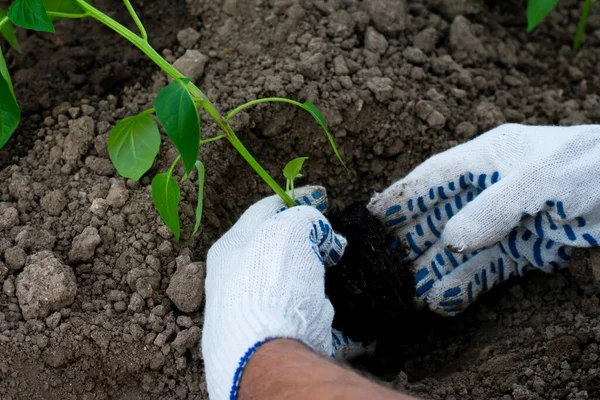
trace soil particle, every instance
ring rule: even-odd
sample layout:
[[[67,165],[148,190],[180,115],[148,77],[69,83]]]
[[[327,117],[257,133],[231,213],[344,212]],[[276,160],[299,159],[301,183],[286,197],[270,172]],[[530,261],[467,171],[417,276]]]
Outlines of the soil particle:
[[[453,50],[453,57],[458,61],[482,61],[487,57],[487,53],[482,42],[473,32],[469,20],[459,14],[453,21],[450,27],[450,44]]]
[[[85,165],[92,171],[99,175],[108,176],[113,176],[116,171],[114,167],[109,159],[92,156],[90,156],[85,159]]]
[[[429,126],[434,129],[438,129],[443,128],[446,122],[446,116],[436,109],[435,104],[430,101],[422,100],[417,103],[415,107],[415,111],[418,117],[424,121],[426,121]]]
[[[69,120],[69,133],[64,140],[62,158],[67,161],[73,161],[78,159],[87,152],[88,148],[92,141],[94,136],[94,128],[95,124],[93,119],[87,115],[78,119],[73,120]]]
[[[73,271],[61,262],[49,251],[32,254],[24,270],[18,276],[16,282],[16,294],[23,316],[26,320],[34,318],[44,318],[53,311],[57,311],[73,303],[77,290],[77,285]]]
[[[488,130],[501,124],[506,122],[506,119],[501,109],[497,106],[491,102],[483,101],[476,107],[475,111],[475,115],[476,119],[479,129],[484,130]]]
[[[190,78],[192,82],[196,82],[204,73],[205,66],[209,58],[197,50],[186,50],[185,54],[179,58],[174,62],[173,66],[181,72],[185,77]]]
[[[129,191],[126,187],[124,182],[119,179],[112,179],[110,189],[106,198],[107,204],[112,207],[117,208],[124,206],[129,198]]]
[[[6,265],[9,269],[17,271],[21,270],[25,266],[26,260],[27,255],[24,250],[19,247],[14,246],[10,248],[5,251],[4,256]]]
[[[19,214],[16,208],[8,206],[6,203],[0,203],[0,231],[8,230],[19,224]]]
[[[151,280],[145,277],[144,277],[137,279],[135,285],[135,289],[137,293],[142,299],[146,299],[151,298],[154,292],[154,290],[152,286]]]
[[[128,309],[133,312],[137,313],[142,311],[145,305],[144,299],[141,294],[140,294],[136,292],[132,294],[129,302]]]
[[[96,249],[101,242],[101,238],[96,228],[92,227],[86,227],[79,235],[74,238],[69,255],[69,259],[71,262],[84,261],[90,261],[93,257]]]
[[[170,299],[179,310],[185,312],[192,312],[197,311],[200,307],[203,299],[204,289],[204,282],[206,270],[204,262],[196,262],[178,266],[177,270],[171,279],[166,292]]]
[[[52,250],[56,241],[56,236],[44,229],[37,230],[31,227],[23,227],[16,236],[15,240],[18,246],[23,249],[36,251],[43,250]]]
[[[415,36],[413,40],[413,45],[417,48],[426,53],[430,53],[435,49],[437,42],[439,38],[439,35],[436,29],[431,27],[427,27],[417,34]]]
[[[40,207],[50,215],[55,216],[59,216],[64,209],[66,208],[67,204],[67,199],[63,190],[62,189],[58,189],[48,192],[40,201]]]
[[[62,317],[61,313],[57,311],[49,315],[45,320],[46,326],[50,329],[52,330],[58,327]]]
[[[195,29],[189,27],[182,30],[177,33],[177,39],[180,44],[186,49],[190,49],[197,43],[201,36]]]
[[[201,334],[200,329],[196,326],[190,327],[192,328],[182,330],[178,333],[171,346],[176,356],[180,356],[184,354],[186,350],[194,348],[198,344],[200,340]]]
[[[97,198],[93,200],[91,205],[89,209],[93,214],[101,218],[104,218],[108,209],[109,206],[107,200],[101,198]]]
[[[365,48],[370,51],[377,54],[384,54],[388,46],[388,43],[384,35],[381,34],[371,27],[368,27],[365,34]]]
[[[378,77],[372,77],[367,81],[366,85],[372,92],[378,101],[385,103],[391,99],[393,94],[392,80],[390,78]]]
[[[373,24],[377,30],[387,35],[393,36],[406,29],[407,19],[406,4],[404,0],[370,0],[362,3],[366,12],[369,16]]]

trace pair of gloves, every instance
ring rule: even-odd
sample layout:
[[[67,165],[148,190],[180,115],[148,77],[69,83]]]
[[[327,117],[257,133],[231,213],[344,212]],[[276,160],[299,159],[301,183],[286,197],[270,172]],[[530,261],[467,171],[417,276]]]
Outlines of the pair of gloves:
[[[410,250],[397,254],[410,260],[415,275],[416,303],[442,315],[451,316],[462,311],[482,294],[512,276],[523,275],[532,268],[550,272],[566,267],[573,247],[597,246],[600,238],[600,126],[548,127],[505,124],[475,139],[429,159],[404,178],[371,199],[367,209],[385,225],[389,235],[395,239],[392,248]],[[343,255],[346,240],[334,232],[323,213],[327,207],[327,195],[322,187],[306,187],[296,191],[300,206],[287,209],[278,197],[269,197],[253,205],[240,219],[209,251],[207,265],[205,321],[202,348],[209,393],[213,399],[236,398],[243,369],[251,356],[263,343],[276,338],[294,338],[323,355],[350,354],[356,345],[341,333],[332,330],[333,308],[325,293],[325,268],[333,265]]]

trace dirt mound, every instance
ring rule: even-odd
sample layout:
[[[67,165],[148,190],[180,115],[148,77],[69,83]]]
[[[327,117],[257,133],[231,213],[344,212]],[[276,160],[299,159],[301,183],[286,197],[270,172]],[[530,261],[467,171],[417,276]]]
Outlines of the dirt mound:
[[[155,94],[167,81],[133,47],[93,21],[72,21],[58,24],[57,35],[29,34],[22,38],[23,55],[8,51],[7,59],[25,116],[20,130],[0,154],[0,305],[0,398],[5,399],[205,399],[206,393],[198,347],[202,323],[201,305],[189,300],[181,290],[202,290],[173,283],[191,270],[201,270],[207,249],[249,205],[270,192],[225,142],[210,143],[201,150],[207,171],[205,220],[197,239],[176,245],[152,206],[148,176],[138,183],[118,178],[107,157],[107,134],[116,121],[150,106]],[[565,0],[536,32],[526,35],[523,3],[468,0],[297,0],[226,0],[222,2],[191,0],[184,2],[135,2],[154,45],[172,63],[192,48],[207,57],[203,71],[196,70],[196,82],[222,111],[258,97],[281,96],[311,101],[320,107],[352,172],[349,177],[332,155],[325,138],[309,115],[286,105],[262,105],[237,116],[234,122],[242,141],[275,177],[292,157],[308,156],[304,182],[327,185],[334,207],[364,201],[433,154],[467,140],[500,123],[559,124],[599,123],[600,97],[600,23],[594,6],[582,51],[576,57],[569,51],[578,16],[579,1]],[[501,287],[458,319],[436,321],[424,341],[405,344],[412,349],[393,385],[433,399],[487,399],[600,398],[598,353],[600,306],[592,268],[600,264],[591,259],[577,271],[577,281],[567,272],[551,276],[537,274]],[[46,281],[27,272],[33,264],[48,265],[58,292],[51,305],[38,302],[29,289]],[[194,182],[187,181],[182,188],[183,236],[193,229],[195,191]],[[177,153],[165,144],[150,175],[166,169]],[[122,20],[127,16],[118,1],[97,4]],[[213,124],[203,125],[206,138],[217,133]]]

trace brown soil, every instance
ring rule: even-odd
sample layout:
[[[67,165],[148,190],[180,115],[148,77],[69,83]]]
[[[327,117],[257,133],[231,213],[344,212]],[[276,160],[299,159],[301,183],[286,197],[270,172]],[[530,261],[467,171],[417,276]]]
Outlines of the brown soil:
[[[250,204],[270,192],[225,142],[206,145],[201,152],[207,168],[205,223],[196,240],[175,244],[151,205],[148,176],[139,183],[122,181],[108,164],[106,135],[117,120],[149,106],[166,79],[131,46],[92,20],[59,23],[56,36],[21,32],[23,54],[9,51],[7,58],[25,118],[16,136],[0,153],[0,277],[3,282],[0,313],[0,399],[134,399],[207,398],[198,345],[202,312],[180,313],[165,293],[176,271],[204,258],[208,248]],[[600,14],[594,5],[582,51],[574,57],[569,49],[582,2],[567,0],[532,35],[525,32],[524,2],[463,0],[274,0],[172,1],[136,2],[155,47],[172,62],[187,50],[176,40],[178,31],[191,27],[201,34],[188,44],[189,32],[180,41],[209,57],[204,73],[196,82],[223,111],[253,98],[276,95],[312,101],[323,110],[351,172],[349,177],[334,158],[322,133],[308,115],[285,105],[263,105],[235,119],[241,139],[275,177],[289,158],[309,155],[304,182],[326,185],[335,207],[366,200],[433,154],[453,146],[505,121],[533,124],[600,123]],[[440,321],[417,346],[409,343],[395,386],[430,399],[599,399],[600,286],[592,275],[600,262],[588,254],[572,271],[553,275],[538,274],[501,286],[459,318]],[[25,272],[36,262],[61,270],[77,290],[73,303],[55,313],[44,304],[25,311],[15,292],[37,278]],[[192,231],[195,194],[194,182],[188,181],[182,188],[183,233]],[[166,143],[150,176],[165,169],[176,154]],[[96,4],[124,21],[127,16],[119,1],[103,1]],[[72,286],[64,285],[54,292],[56,303],[72,300]],[[205,137],[216,134],[213,124],[204,124]]]

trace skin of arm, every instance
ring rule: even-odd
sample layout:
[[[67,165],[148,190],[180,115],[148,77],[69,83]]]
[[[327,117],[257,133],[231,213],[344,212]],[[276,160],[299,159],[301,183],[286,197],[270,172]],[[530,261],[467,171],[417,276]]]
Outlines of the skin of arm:
[[[339,365],[334,362],[316,354],[299,342],[285,339],[277,339],[262,345],[250,359],[244,370],[240,385],[239,400],[269,400],[273,399],[282,400],[319,399],[324,400],[359,399],[382,400],[417,400],[416,398],[401,394],[379,385]]]

